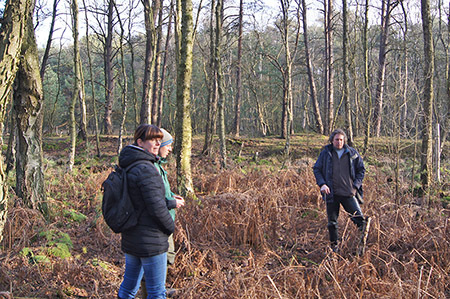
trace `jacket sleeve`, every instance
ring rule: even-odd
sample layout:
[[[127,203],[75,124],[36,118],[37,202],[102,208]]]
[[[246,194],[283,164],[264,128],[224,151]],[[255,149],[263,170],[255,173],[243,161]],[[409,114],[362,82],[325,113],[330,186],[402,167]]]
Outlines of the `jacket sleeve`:
[[[137,185],[140,190],[146,209],[150,216],[154,218],[163,232],[169,235],[173,233],[175,228],[174,222],[168,210],[166,203],[162,179],[156,168],[152,165],[147,164],[139,168],[139,175],[140,179],[137,181]]]
[[[166,203],[167,207],[169,210],[174,209],[175,209],[177,204],[176,201],[177,200],[171,199],[166,198]]]
[[[365,168],[363,160],[359,153],[355,153],[357,154],[357,160],[356,158],[354,162],[355,174],[355,178],[353,182],[353,184],[356,189],[360,189],[360,186],[361,188],[365,173]]]
[[[316,162],[313,167],[313,171],[316,181],[317,185],[320,187],[325,184],[326,184],[325,175],[324,165],[325,155],[326,154],[325,150],[321,150],[323,151],[320,153],[318,158]]]

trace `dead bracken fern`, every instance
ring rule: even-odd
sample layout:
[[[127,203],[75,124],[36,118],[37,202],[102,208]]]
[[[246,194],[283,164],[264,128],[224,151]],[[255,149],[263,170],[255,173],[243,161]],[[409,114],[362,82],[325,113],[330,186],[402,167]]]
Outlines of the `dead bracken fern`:
[[[450,211],[435,203],[427,207],[418,205],[407,189],[401,189],[401,199],[396,203],[392,196],[393,188],[385,173],[369,165],[364,186],[365,203],[362,207],[364,213],[372,217],[366,252],[361,258],[356,255],[358,232],[343,210],[339,218],[340,254],[333,254],[328,247],[328,234],[325,207],[314,179],[311,159],[293,160],[286,169],[271,165],[252,165],[241,168],[237,163],[232,169],[220,170],[216,160],[200,156],[193,159],[193,182],[199,200],[189,200],[184,208],[177,211],[175,239],[177,253],[175,265],[168,268],[167,286],[178,289],[175,298],[275,298],[450,298]],[[62,170],[50,169],[46,174],[51,213],[49,220],[44,219],[39,213],[19,205],[10,205],[8,218],[0,251],[0,291],[7,291],[15,297],[54,298],[115,298],[124,271],[124,259],[120,247],[120,235],[113,234],[104,223],[100,211],[101,198],[100,185],[111,169],[100,166],[87,171],[81,168],[74,174],[65,174]],[[67,234],[73,244],[70,257],[62,258],[48,255],[48,242],[38,234],[43,231],[54,231]],[[47,262],[20,253],[27,246],[34,255],[47,254]],[[170,182],[175,186],[175,163],[169,163],[167,167]],[[69,209],[86,216],[86,220],[78,221],[70,217]]]
[[[189,203],[187,207],[179,212],[176,239],[179,251],[175,267],[170,269],[169,281],[173,287],[180,288],[179,298],[395,298],[413,298],[417,297],[444,298],[448,295],[450,258],[448,217],[444,213],[411,205],[391,206],[371,183],[381,178],[367,178],[365,213],[373,217],[373,226],[370,232],[366,254],[360,258],[355,255],[357,232],[353,224],[347,217],[340,216],[339,222],[342,239],[342,250],[340,254],[332,254],[327,247],[326,215],[311,170],[306,168],[282,170],[276,173],[256,170],[245,174],[228,171],[205,177],[205,181],[197,182],[202,194],[211,194],[200,198],[200,202]]]

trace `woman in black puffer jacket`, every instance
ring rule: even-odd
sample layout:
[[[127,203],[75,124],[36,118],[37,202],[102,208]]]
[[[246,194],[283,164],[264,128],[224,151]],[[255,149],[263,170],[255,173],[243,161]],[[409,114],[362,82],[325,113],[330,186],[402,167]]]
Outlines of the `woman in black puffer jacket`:
[[[126,262],[124,278],[119,290],[118,298],[125,299],[134,298],[139,288],[140,282],[144,274],[148,298],[166,298],[165,282],[166,278],[168,241],[168,236],[174,232],[174,223],[166,206],[164,185],[160,175],[153,163],[157,161],[157,156],[163,134],[159,128],[153,125],[143,124],[136,129],[134,136],[134,144],[125,147],[121,152],[119,158],[119,166],[124,168],[139,160],[143,161],[132,168],[127,172],[128,190],[135,209],[139,214],[138,225],[122,233],[121,248],[125,254]]]

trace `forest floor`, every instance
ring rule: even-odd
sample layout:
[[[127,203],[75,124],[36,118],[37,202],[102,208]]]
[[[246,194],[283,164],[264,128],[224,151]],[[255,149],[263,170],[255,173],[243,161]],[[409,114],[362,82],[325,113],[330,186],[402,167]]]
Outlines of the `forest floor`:
[[[282,153],[285,141],[276,137],[228,139],[228,169],[221,170],[217,147],[210,156],[201,156],[203,137],[195,137],[193,141],[192,169],[196,200],[187,200],[187,204],[177,212],[175,239],[177,254],[175,264],[168,269],[167,287],[178,289],[174,298],[450,298],[450,239],[449,146],[444,149],[442,167],[442,184],[435,186],[433,194],[425,198],[418,197],[411,177],[418,178],[418,162],[412,162],[420,146],[408,140],[402,140],[402,151],[396,160],[395,145],[387,139],[373,139],[371,148],[364,157],[366,168],[363,212],[372,218],[365,255],[356,255],[358,231],[341,209],[339,228],[341,239],[339,254],[332,253],[328,246],[328,235],[325,209],[312,173],[312,166],[327,138],[312,134],[296,134],[291,141],[291,153],[288,161]],[[44,142],[45,175],[49,215],[46,219],[37,211],[26,208],[21,200],[14,196],[14,173],[8,174],[10,201],[7,221],[0,246],[0,293],[0,298],[116,298],[124,268],[124,258],[120,248],[120,236],[111,232],[101,217],[101,184],[117,161],[115,137],[101,137],[102,158],[95,158],[93,139],[87,151],[84,143],[79,144],[75,168],[71,173],[66,172],[65,164],[68,154],[68,138],[46,138]],[[175,162],[172,156],[167,168],[171,185],[175,186]],[[395,174],[395,165],[399,165],[398,181]],[[361,149],[362,140],[357,140],[356,148]]]

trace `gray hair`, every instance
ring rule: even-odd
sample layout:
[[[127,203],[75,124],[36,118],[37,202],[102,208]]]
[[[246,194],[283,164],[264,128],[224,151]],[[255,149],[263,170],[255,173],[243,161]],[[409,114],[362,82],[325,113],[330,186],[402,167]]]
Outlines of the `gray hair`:
[[[344,144],[347,144],[347,136],[345,132],[343,131],[345,130],[339,129],[335,129],[331,134],[329,138],[329,142],[332,143],[335,136],[338,135],[343,135],[344,137]]]

